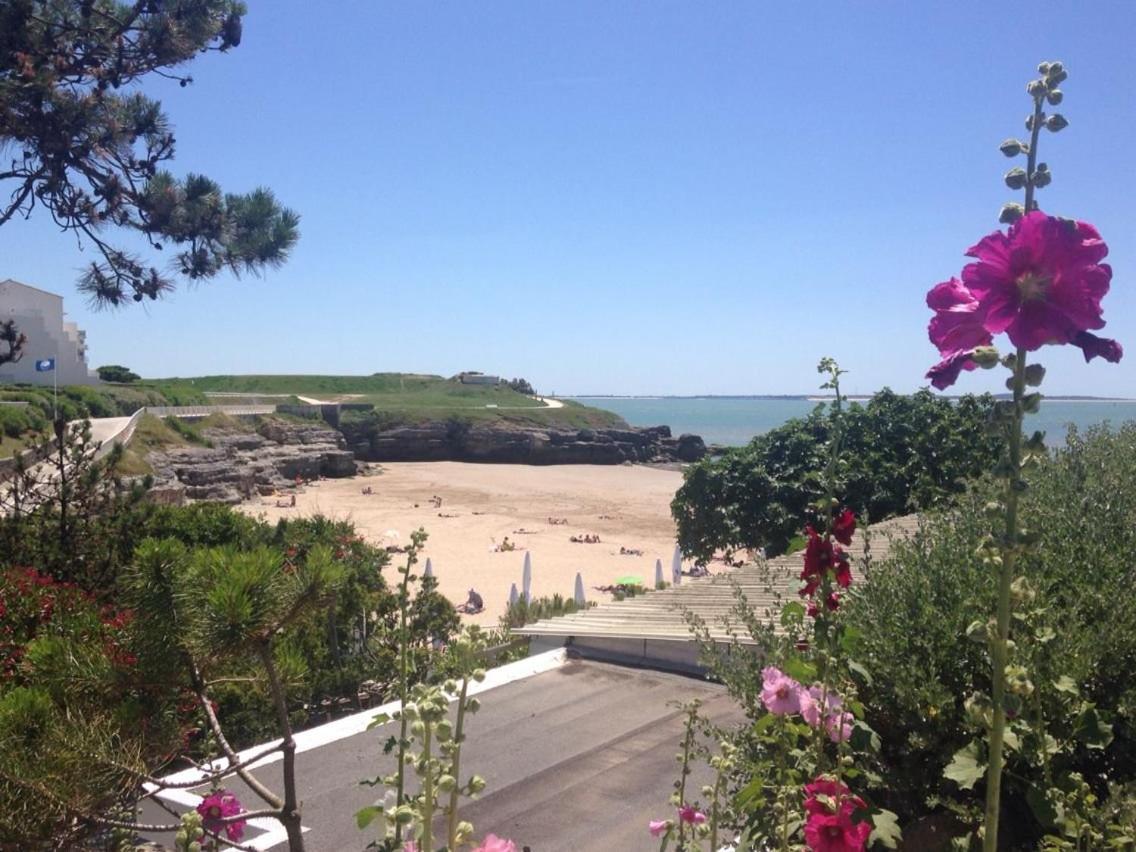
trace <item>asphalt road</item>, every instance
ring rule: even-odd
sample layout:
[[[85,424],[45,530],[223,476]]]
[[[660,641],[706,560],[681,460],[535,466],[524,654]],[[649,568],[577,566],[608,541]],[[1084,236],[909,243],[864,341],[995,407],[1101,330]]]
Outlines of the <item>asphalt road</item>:
[[[474,771],[487,779],[487,788],[478,800],[465,804],[460,815],[473,823],[477,838],[492,832],[539,852],[605,852],[659,848],[646,830],[649,819],[674,816],[668,800],[679,769],[675,758],[682,734],[683,714],[671,704],[697,697],[704,700],[703,713],[721,724],[741,720],[741,712],[722,687],[689,678],[572,659],[559,668],[495,688],[481,695],[482,709],[467,722],[469,735],[462,757],[463,775]],[[394,728],[388,725],[298,754],[296,761],[309,852],[362,850],[372,837],[355,827],[354,812],[375,800],[382,788],[362,787],[358,781],[389,771],[393,762],[381,755],[381,744]],[[278,791],[281,764],[277,761],[256,771],[257,777]],[[255,798],[241,783],[228,783],[248,807],[255,807]],[[708,779],[702,772],[688,783],[695,794]]]

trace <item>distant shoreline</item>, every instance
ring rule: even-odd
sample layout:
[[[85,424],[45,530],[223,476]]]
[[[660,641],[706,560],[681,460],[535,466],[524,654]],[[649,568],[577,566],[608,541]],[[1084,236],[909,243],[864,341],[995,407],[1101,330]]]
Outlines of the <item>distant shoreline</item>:
[[[778,401],[822,402],[833,400],[833,396],[799,395],[642,395],[592,394],[575,395],[563,393],[560,398],[575,400],[595,400],[610,399],[633,400],[755,400]],[[1136,398],[1125,398],[1082,396],[1043,396],[1043,402],[1073,402],[1096,403],[1104,402],[1127,403],[1136,403]],[[866,401],[871,399],[871,395],[848,395],[843,398],[847,401]],[[941,399],[959,399],[960,395],[940,395]],[[995,398],[1000,399],[1010,398],[1007,394],[994,394]]]

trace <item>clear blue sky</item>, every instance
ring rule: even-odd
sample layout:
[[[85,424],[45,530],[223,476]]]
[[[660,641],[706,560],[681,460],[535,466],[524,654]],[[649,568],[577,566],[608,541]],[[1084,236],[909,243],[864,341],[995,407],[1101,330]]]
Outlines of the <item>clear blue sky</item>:
[[[1013,195],[1001,185],[1003,137],[1024,134],[1025,84],[1042,58],[1065,61],[1067,131],[1042,139],[1055,182],[1040,195],[1045,210],[1095,222],[1111,246],[1114,288],[1105,301],[1106,331],[1129,348],[1125,363],[1085,365],[1077,352],[1045,351],[1049,392],[1136,395],[1136,172],[1131,161],[1136,128],[1135,3],[659,2],[312,3],[307,0],[250,0],[243,45],[228,55],[210,54],[192,62],[193,87],[154,86],[178,132],[175,172],[204,171],[234,192],[266,184],[302,215],[302,238],[289,264],[261,279],[219,279],[145,308],[91,314],[74,289],[77,268],[91,258],[41,215],[0,228],[0,273],[65,295],[68,312],[88,329],[92,364],[123,363],[148,376],[265,372],[341,373],[486,371],[530,378],[539,389],[561,393],[797,393],[816,389],[815,361],[830,353],[849,370],[849,390],[916,389],[936,354],[926,338],[925,291],[961,268],[965,248],[996,226],[997,209]],[[965,375],[958,390],[997,389],[1001,379],[990,373]]]

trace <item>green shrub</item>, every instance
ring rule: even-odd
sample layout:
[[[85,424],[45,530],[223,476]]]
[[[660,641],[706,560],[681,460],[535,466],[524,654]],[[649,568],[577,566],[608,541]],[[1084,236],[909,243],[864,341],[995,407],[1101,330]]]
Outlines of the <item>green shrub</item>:
[[[1036,602],[1019,606],[1017,662],[1024,664],[1036,689],[1022,715],[1041,722],[1060,750],[1051,755],[1046,770],[1059,780],[1080,772],[1103,798],[1108,782],[1120,784],[1136,780],[1136,629],[1136,610],[1124,600],[1134,581],[1132,553],[1136,551],[1136,423],[1114,433],[1100,427],[1082,435],[1072,431],[1065,446],[1026,475],[1030,484],[1022,508],[1024,524],[1041,538],[1022,570],[1037,594]],[[897,545],[888,561],[876,567],[866,583],[855,586],[845,612],[861,635],[857,658],[874,676],[862,694],[870,724],[880,733],[891,808],[910,820],[934,801],[967,804],[972,796],[942,776],[954,753],[977,734],[963,704],[975,688],[989,692],[989,663],[984,645],[966,640],[968,625],[993,613],[995,606],[994,576],[974,555],[990,525],[983,508],[993,486],[982,484],[954,510],[928,519],[914,539]],[[1009,758],[1005,803],[1018,835],[1037,840],[1042,828],[1030,808],[1028,779],[1043,771],[1013,749]],[[1093,741],[1080,718],[1068,711],[1071,688],[1079,701],[1091,702],[1113,735]]]
[[[844,461],[837,473],[839,495],[861,516],[876,521],[914,509],[947,503],[965,490],[966,480],[989,468],[998,456],[998,441],[986,435],[985,425],[993,404],[992,396],[965,396],[952,403],[925,390],[906,397],[884,389],[864,405],[853,403],[844,414]],[[809,417],[793,420],[739,448],[691,466],[671,505],[682,549],[704,564],[718,550],[765,549],[770,556],[783,553],[812,511],[810,504],[820,496],[831,426],[830,415],[820,405]]]

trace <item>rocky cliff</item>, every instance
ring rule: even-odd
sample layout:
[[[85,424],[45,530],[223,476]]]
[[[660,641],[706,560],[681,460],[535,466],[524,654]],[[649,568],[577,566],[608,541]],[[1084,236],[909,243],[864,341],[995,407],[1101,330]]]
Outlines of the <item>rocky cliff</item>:
[[[356,474],[355,454],[344,448],[343,435],[322,423],[296,424],[280,421],[268,421],[261,424],[258,432],[223,429],[208,429],[203,432],[212,444],[212,448],[184,447],[149,454],[146,459],[155,471],[155,493],[167,502],[178,502],[182,499],[205,500],[236,503],[257,493],[266,494],[295,483],[296,478],[343,477]]]
[[[667,426],[645,428],[564,430],[527,428],[500,423],[482,426],[449,421],[382,429],[365,422],[340,424],[347,446],[359,458],[371,462],[444,460],[479,462],[534,464],[616,464],[624,462],[688,462],[700,460],[706,453],[706,447],[700,436],[684,434],[675,439]]]

